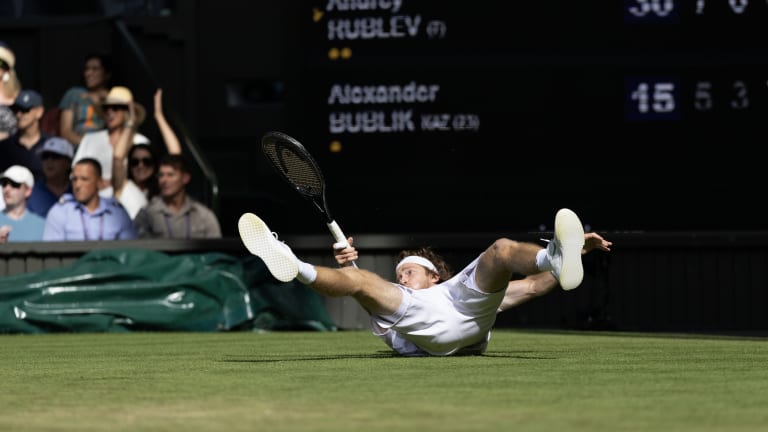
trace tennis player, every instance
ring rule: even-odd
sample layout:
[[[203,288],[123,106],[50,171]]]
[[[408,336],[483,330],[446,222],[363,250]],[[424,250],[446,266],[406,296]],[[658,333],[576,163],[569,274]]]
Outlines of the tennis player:
[[[249,251],[262,259],[274,277],[285,282],[296,279],[323,295],[334,297],[351,296],[371,314],[372,332],[399,354],[407,356],[482,354],[487,347],[497,313],[548,292],[559,284],[563,289],[570,290],[579,286],[583,278],[581,255],[594,249],[609,251],[611,244],[596,233],[585,234],[578,216],[569,209],[561,209],[556,213],[554,237],[545,248],[535,244],[500,238],[455,276],[450,275],[443,260],[429,249],[422,253],[402,257],[396,266],[397,283],[389,282],[373,272],[353,266],[334,268],[313,265],[299,260],[285,243],[279,241],[262,220],[250,213],[243,215],[239,222],[240,235]],[[343,265],[355,260],[358,254],[351,245],[336,254],[337,262]],[[523,279],[510,281],[514,274],[527,276]]]

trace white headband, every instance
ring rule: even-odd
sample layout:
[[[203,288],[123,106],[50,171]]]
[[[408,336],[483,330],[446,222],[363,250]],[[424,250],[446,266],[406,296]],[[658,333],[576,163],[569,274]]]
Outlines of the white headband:
[[[415,256],[411,255],[404,258],[396,265],[396,273],[402,265],[409,263],[414,263],[422,266],[428,269],[436,274],[439,274],[438,270],[432,262],[427,259],[420,256]]]

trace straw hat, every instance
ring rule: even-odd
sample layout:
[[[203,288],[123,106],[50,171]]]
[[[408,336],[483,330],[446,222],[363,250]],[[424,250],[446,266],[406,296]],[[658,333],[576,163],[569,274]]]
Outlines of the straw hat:
[[[15,55],[8,45],[1,41],[0,42],[0,62],[4,65],[3,70],[4,69],[0,75],[0,80],[5,88],[3,94],[0,98],[4,104],[9,105],[12,100],[6,100],[9,99],[14,99],[21,87],[21,85],[16,74],[15,67]]]
[[[146,109],[139,103],[134,101],[133,94],[127,87],[121,86],[112,87],[103,103],[101,105],[102,115],[107,106],[116,106],[127,107],[132,101],[134,105],[136,118],[134,120],[134,127],[140,126],[144,121],[146,117]]]
[[[15,67],[15,56],[12,50],[4,43],[0,41],[0,59],[8,65],[11,70]]]

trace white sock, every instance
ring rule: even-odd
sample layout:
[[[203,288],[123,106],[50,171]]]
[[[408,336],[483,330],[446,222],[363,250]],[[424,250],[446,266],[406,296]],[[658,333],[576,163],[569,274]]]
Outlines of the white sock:
[[[538,251],[536,257],[536,266],[541,272],[550,271],[553,269],[551,263],[548,258],[546,248],[545,248]]]
[[[306,285],[311,283],[315,281],[317,276],[317,272],[316,268],[312,265],[308,263],[298,260],[298,273],[296,279],[300,282]]]

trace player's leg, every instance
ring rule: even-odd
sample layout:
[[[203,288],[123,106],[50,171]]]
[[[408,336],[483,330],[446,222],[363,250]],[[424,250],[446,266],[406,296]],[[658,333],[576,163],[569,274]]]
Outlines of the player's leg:
[[[296,257],[288,245],[278,240],[266,224],[254,214],[248,213],[242,215],[238,223],[238,230],[245,246],[252,254],[261,258],[273,276],[280,281],[287,282],[296,278],[321,294],[333,297],[352,296],[368,311],[375,314],[389,315],[397,311],[402,299],[402,293],[399,288],[372,272],[354,267],[333,268],[313,265],[303,262]]]
[[[403,295],[401,289],[391,282],[368,270],[351,267],[334,268],[319,266],[314,266],[317,272],[315,280],[307,284],[318,293],[332,297],[351,296],[357,300],[360,305],[370,313],[380,315],[390,315],[396,312],[402,301]]]
[[[505,238],[496,240],[479,258],[475,280],[480,290],[490,293],[505,290],[513,274],[530,275],[545,271],[551,271],[563,289],[572,289],[577,287],[583,279],[583,269],[581,259],[581,254],[584,243],[584,231],[579,218],[570,209],[561,209],[555,216],[555,236],[546,249],[532,243],[515,241]]]
[[[507,238],[496,239],[496,241],[480,255],[475,274],[475,279],[478,289],[487,293],[491,293],[505,290],[513,274],[529,275],[540,272],[536,266],[536,254],[544,248],[532,243],[515,241]]]

